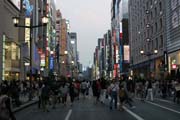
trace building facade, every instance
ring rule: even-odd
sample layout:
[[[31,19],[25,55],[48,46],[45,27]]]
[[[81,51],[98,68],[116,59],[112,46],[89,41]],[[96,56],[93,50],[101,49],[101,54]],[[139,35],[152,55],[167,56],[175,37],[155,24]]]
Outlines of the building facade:
[[[166,40],[167,38],[166,46],[167,46],[166,50],[168,58],[165,63],[166,67],[166,70],[168,67],[168,72],[170,73],[172,77],[176,77],[177,71],[179,70],[180,66],[180,34],[179,30],[180,26],[180,1],[178,0],[167,0],[166,3],[166,7],[165,5],[166,11]]]
[[[131,67],[133,71],[134,75],[140,76],[143,77],[147,76],[148,77],[155,77],[158,79],[160,79],[162,71],[163,72],[160,67],[164,64],[165,42],[166,41],[165,34],[165,1],[161,0],[129,0],[129,29],[130,49]],[[154,55],[155,49],[157,54],[155,54]]]
[[[13,20],[12,22],[12,17],[19,15],[20,11],[20,1],[16,2],[17,1],[7,0],[1,0],[0,3],[0,10],[1,18],[4,18],[0,20],[0,59],[0,81],[3,80],[10,80],[14,79],[19,80],[20,78],[20,48],[19,37],[18,35],[19,29],[14,27]]]
[[[60,59],[60,69],[61,75],[66,76],[68,75],[68,69],[66,64],[68,64],[68,56],[64,54],[66,53],[63,52],[67,51],[67,44],[68,46],[67,41],[68,37],[67,39],[68,35],[67,26],[66,19],[62,19],[61,24],[61,28],[60,32],[61,30],[60,37],[60,56],[61,54]]]

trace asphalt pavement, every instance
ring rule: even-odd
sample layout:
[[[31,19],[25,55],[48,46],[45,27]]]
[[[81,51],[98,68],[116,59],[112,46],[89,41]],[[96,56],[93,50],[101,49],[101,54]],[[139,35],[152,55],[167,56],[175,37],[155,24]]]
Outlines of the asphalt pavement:
[[[37,108],[37,105],[33,105],[20,111],[15,114],[17,120],[180,120],[180,105],[174,103],[170,101],[161,99],[155,99],[152,103],[151,101],[147,101],[143,102],[138,99],[134,99],[134,100],[133,104],[137,107],[135,109],[131,109],[127,106],[125,105],[124,107],[125,111],[114,110],[116,109],[110,110],[108,104],[108,100],[106,100],[105,104],[101,103],[95,104],[94,101],[93,97],[88,97],[84,99],[81,96],[80,100],[75,100],[73,106],[71,106],[69,100],[67,105],[65,106],[61,104],[57,105],[56,109],[52,109],[50,105],[49,108],[50,112],[44,112],[40,109]]]

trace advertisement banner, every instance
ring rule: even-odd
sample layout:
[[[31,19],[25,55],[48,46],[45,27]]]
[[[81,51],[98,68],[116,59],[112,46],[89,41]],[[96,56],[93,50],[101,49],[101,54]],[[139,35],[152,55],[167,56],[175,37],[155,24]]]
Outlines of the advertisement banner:
[[[129,45],[124,45],[124,62],[129,63],[130,60],[130,56]]]

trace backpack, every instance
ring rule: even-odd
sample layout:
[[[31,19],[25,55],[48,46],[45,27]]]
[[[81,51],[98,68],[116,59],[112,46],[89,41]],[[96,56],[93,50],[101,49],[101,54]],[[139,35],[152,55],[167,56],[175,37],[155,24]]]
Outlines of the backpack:
[[[124,98],[125,96],[125,90],[123,88],[119,90],[119,96],[120,98]]]

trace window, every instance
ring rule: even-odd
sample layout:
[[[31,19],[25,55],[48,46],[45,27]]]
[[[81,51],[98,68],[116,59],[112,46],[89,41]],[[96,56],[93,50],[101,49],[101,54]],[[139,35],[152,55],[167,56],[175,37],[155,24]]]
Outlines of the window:
[[[163,18],[160,18],[160,26],[161,30],[163,26],[162,19]]]
[[[152,5],[152,0],[150,0],[150,5]]]
[[[156,46],[155,44],[157,50],[158,48],[158,38],[156,38]]]
[[[157,15],[157,8],[155,6],[155,18]]]
[[[151,18],[152,19],[153,19],[153,15],[152,10],[150,14]]]
[[[162,48],[164,43],[163,42],[163,35],[161,35],[160,38],[160,48]]]
[[[162,10],[162,4],[163,3],[159,2],[159,7],[161,13]]]
[[[147,0],[146,5],[147,10],[149,8],[149,4]]]
[[[151,26],[151,35],[153,35],[153,26]]]
[[[155,24],[155,29],[156,33],[158,31],[158,27],[156,22]]]

